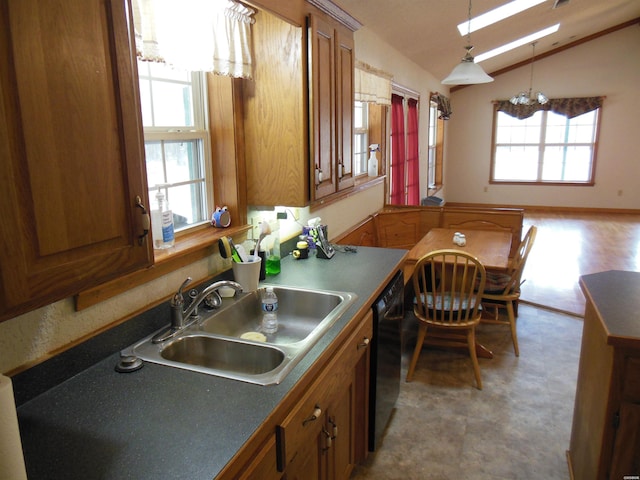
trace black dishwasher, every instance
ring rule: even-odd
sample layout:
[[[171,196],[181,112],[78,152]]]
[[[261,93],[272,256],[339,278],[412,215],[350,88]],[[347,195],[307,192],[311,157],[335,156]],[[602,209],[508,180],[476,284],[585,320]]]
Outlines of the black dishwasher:
[[[398,271],[394,277],[379,296],[373,306],[373,339],[370,360],[369,421],[369,437],[368,446],[370,451],[374,451],[378,445],[387,425],[399,394],[401,371],[401,323],[404,313],[404,277],[402,271]]]

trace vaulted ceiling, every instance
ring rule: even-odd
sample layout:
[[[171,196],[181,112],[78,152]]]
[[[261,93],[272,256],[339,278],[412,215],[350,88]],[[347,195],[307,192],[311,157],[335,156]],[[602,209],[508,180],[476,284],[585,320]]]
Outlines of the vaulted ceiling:
[[[350,14],[392,46],[440,80],[446,77],[465,54],[466,36],[460,36],[457,25],[468,20],[469,0],[333,0],[334,3]],[[576,42],[635,20],[636,28],[640,28],[640,0],[546,0],[541,4],[505,20],[471,33],[471,43],[474,47],[472,54],[476,56],[487,51],[560,22],[559,31],[537,41],[535,52],[536,57],[567,47]],[[479,63],[489,75],[530,60],[532,55],[531,42],[510,51]],[[472,18],[508,2],[508,0],[472,0]],[[555,3],[562,4],[554,9]],[[640,59],[640,52],[635,61]]]

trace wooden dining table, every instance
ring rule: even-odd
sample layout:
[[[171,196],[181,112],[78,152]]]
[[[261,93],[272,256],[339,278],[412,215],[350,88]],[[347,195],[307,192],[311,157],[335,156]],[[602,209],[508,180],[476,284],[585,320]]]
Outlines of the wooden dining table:
[[[409,251],[404,264],[404,275],[405,285],[410,282],[417,261],[426,254],[439,249],[458,249],[475,256],[487,269],[496,270],[507,270],[509,262],[509,255],[511,247],[512,235],[509,231],[497,230],[467,230],[461,231],[451,228],[433,228]],[[466,246],[458,246],[453,241],[454,233],[463,233],[466,238]]]
[[[450,228],[433,228],[409,251],[404,264],[404,278],[406,287],[411,285],[412,274],[419,259],[432,251],[443,249],[458,249],[473,255],[487,268],[493,270],[507,270],[509,263],[509,254],[511,249],[512,235],[509,231],[497,230],[461,230]],[[476,352],[479,357],[488,358],[493,358],[493,353],[487,348],[476,341]],[[453,243],[454,233],[463,233],[466,238],[466,243],[463,247]],[[437,339],[433,344],[438,345]]]

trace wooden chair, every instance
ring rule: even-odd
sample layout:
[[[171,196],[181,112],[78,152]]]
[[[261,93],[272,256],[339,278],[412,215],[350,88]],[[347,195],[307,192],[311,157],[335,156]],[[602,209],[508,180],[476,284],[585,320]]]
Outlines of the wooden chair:
[[[516,318],[516,308],[520,295],[520,287],[522,283],[522,274],[537,233],[537,227],[532,225],[525,235],[512,262],[508,273],[487,271],[487,279],[484,292],[482,296],[482,306],[485,311],[494,310],[493,316],[489,317],[485,314],[482,318],[482,323],[505,324],[510,326],[515,355],[519,357],[519,349],[517,337]],[[499,319],[499,308],[506,308],[508,320]]]
[[[407,383],[412,380],[416,364],[425,342],[450,347],[466,347],[470,353],[478,390],[483,388],[476,351],[475,328],[480,321],[481,313],[480,305],[485,283],[486,274],[484,266],[474,257],[460,250],[444,249],[431,252],[418,260],[412,278],[413,285],[416,296],[414,307],[414,312],[419,322],[417,343],[407,373]]]

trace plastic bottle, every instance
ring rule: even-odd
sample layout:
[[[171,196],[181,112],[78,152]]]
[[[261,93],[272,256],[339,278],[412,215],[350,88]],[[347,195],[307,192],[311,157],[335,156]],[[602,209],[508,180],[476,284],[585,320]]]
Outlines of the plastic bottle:
[[[368,160],[368,177],[374,177],[378,176],[378,162],[376,154],[376,151],[379,151],[379,144],[372,144],[369,146],[370,152],[370,156]]]
[[[270,334],[276,333],[278,329],[277,311],[278,309],[278,299],[272,287],[267,287],[263,293],[262,298],[262,309],[263,313],[262,324],[262,329],[263,333]]]
[[[274,222],[276,223],[270,224],[271,232],[266,238],[266,244],[268,248],[265,270],[266,275],[271,276],[279,274],[281,270],[280,242],[279,229],[279,222]]]
[[[169,248],[175,245],[173,213],[169,206],[168,201],[165,201],[165,197],[160,187],[158,187],[158,191],[156,195],[156,199],[161,216],[161,244],[156,248]]]

